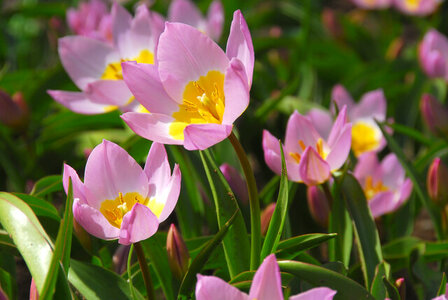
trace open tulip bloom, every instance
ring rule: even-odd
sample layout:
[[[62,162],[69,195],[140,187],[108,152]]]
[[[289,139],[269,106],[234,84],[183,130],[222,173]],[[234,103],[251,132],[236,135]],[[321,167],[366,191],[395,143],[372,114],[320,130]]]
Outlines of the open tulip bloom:
[[[165,31],[161,34],[157,50],[156,65],[141,64],[134,62],[123,63],[124,80],[137,99],[150,113],[127,112],[121,116],[134,132],[147,139],[162,143],[183,145],[188,150],[203,150],[223,140],[231,134],[233,123],[247,108],[249,101],[249,92],[252,80],[254,57],[252,41],[247,25],[240,11],[235,11],[227,44],[226,53],[206,35],[186,24],[166,22]]]
[[[80,179],[75,170],[68,165],[64,165],[63,184],[67,192],[69,177],[72,181],[74,202],[73,207],[73,215],[77,222],[88,232],[94,236],[107,240],[119,239],[119,243],[126,245],[147,239],[156,232],[160,223],[168,218],[176,205],[180,191],[181,175],[178,165],[175,165],[172,175],[164,146],[155,142],[150,149],[144,169],[124,150],[114,143],[105,140],[93,150],[88,159],[85,170],[84,183]]]
[[[442,34],[434,29],[430,29],[425,35],[422,41],[419,46],[419,52],[418,52],[421,65],[426,74],[430,77],[438,77],[443,78],[448,82],[448,39]]]
[[[393,0],[352,0],[353,3],[358,6],[364,9],[385,9],[391,6]]]
[[[253,278],[252,285],[250,289],[249,295],[240,291],[220,278],[213,276],[207,276],[197,275],[198,279],[195,295],[197,300],[248,300],[252,299],[263,300],[284,300],[282,289],[280,271],[274,253],[265,258],[265,259],[256,272]],[[331,300],[337,292],[329,288],[323,287],[318,287],[288,298],[291,300]]]
[[[358,162],[354,171],[355,176],[363,188],[370,209],[373,217],[376,218],[396,210],[408,199],[412,190],[412,183],[410,179],[405,177],[405,172],[398,160],[395,154],[389,154],[379,164],[376,153],[372,152],[368,152],[359,157]]]
[[[395,7],[400,11],[405,14],[419,16],[425,16],[433,13],[438,7],[443,0],[394,0]]]
[[[308,185],[315,185],[320,184],[328,180],[332,172],[337,170],[343,165],[347,158],[350,150],[351,140],[351,131],[352,125],[347,122],[346,111],[346,107],[343,107],[334,123],[330,132],[327,138],[321,136],[313,125],[309,117],[300,115],[296,110],[289,119],[286,130],[285,143],[283,146],[288,177],[291,181],[302,182]],[[263,145],[265,161],[270,168],[277,174],[281,175],[281,154],[278,139],[276,138],[266,130],[263,131]]]
[[[83,36],[70,36],[59,39],[58,51],[62,63],[66,71],[81,92],[59,91],[47,91],[51,96],[58,102],[75,112],[83,114],[96,114],[108,112],[117,109],[124,111],[132,111],[141,109],[123,80],[121,62],[130,60],[139,62],[143,64],[153,64],[157,42],[160,34],[163,30],[163,21],[160,16],[154,13],[150,13],[144,5],[139,6],[134,19],[122,6],[115,3],[112,9],[112,25],[113,45]]]

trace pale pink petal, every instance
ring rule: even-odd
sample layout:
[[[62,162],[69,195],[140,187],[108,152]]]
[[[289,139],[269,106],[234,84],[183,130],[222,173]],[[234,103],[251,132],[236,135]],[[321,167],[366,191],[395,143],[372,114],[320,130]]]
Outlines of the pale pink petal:
[[[174,112],[179,110],[177,103],[167,94],[160,80],[157,68],[155,65],[145,64],[141,64],[134,62],[127,62],[122,63],[123,75],[124,80],[129,88],[140,103],[152,113],[158,113],[170,115]]]
[[[171,171],[170,166],[165,148],[163,144],[158,143],[154,142],[151,147],[147,157],[145,165],[144,170],[148,179],[148,182],[150,186],[149,196],[154,196],[157,188],[165,188],[171,179]]]
[[[440,0],[427,0],[419,1],[417,6],[416,7],[412,4],[411,3],[410,5],[408,0],[394,0],[394,3],[397,9],[403,13],[410,15],[421,16],[425,16],[430,14],[434,12],[438,7],[441,2]]]
[[[203,22],[203,18],[201,13],[193,2],[188,0],[173,0],[169,8],[168,13],[168,20],[171,22],[177,22],[186,24],[200,29],[201,23]]]
[[[303,116],[296,111],[290,116],[288,121],[286,129],[285,146],[285,151],[297,152],[299,154],[303,152],[303,150],[300,145],[299,140],[303,142],[305,146],[315,147],[318,140],[320,136],[313,126],[312,122],[307,117]]]
[[[348,157],[350,151],[351,145],[351,124],[345,124],[339,136],[336,141],[332,144],[331,149],[328,155],[325,159],[329,165],[332,171],[337,170],[344,164]]]
[[[63,180],[63,186],[66,193],[67,195],[68,193],[69,178],[71,178],[73,195],[73,198],[77,198],[80,199],[81,203],[85,203],[87,202],[85,196],[84,189],[84,185],[80,179],[76,171],[70,166],[64,163]]]
[[[124,245],[128,245],[134,243],[144,240],[150,237],[156,233],[159,225],[157,218],[148,207],[140,203],[136,203],[130,212],[127,213],[123,218],[119,235],[119,243]]]
[[[133,96],[131,92],[128,88],[126,84],[123,80],[99,80],[88,84],[85,92],[88,97],[94,102],[99,104],[108,105],[123,106],[130,102]]]
[[[382,9],[387,8],[392,4],[392,0],[373,0],[375,1],[367,0],[352,0],[353,4],[354,3],[358,6],[365,9]]]
[[[333,87],[331,96],[331,100],[335,102],[336,103],[339,110],[341,110],[344,105],[346,105],[348,110],[352,110],[351,109],[355,104],[355,103],[352,97],[349,93],[345,88],[345,87],[339,84]],[[333,113],[335,112],[334,106],[332,104],[330,108]]]
[[[225,124],[232,124],[246,109],[249,103],[250,97],[249,92],[249,88],[245,71],[243,64],[237,58],[233,58],[230,63],[225,75],[224,87],[225,101],[225,109],[222,122]]]
[[[340,110],[339,114],[334,123],[329,135],[327,142],[330,149],[333,148],[336,143],[339,139],[339,138],[343,131],[346,127],[347,121],[347,106],[343,106]]]
[[[248,296],[223,280],[217,277],[213,276],[203,276],[197,273],[197,282],[195,292],[195,296],[197,300],[249,300]]]
[[[321,287],[317,288],[314,288],[307,291],[294,296],[290,296],[289,300],[332,300],[337,291],[331,289],[326,287]]]
[[[162,190],[161,194],[158,191],[156,197],[160,197],[165,204],[163,209],[159,217],[159,222],[162,222],[167,219],[174,209],[177,203],[179,197],[181,186],[181,173],[178,165],[176,163],[173,170],[173,174],[169,183],[165,186],[161,186]]]
[[[251,86],[252,82],[254,63],[254,52],[252,40],[251,35],[246,22],[240,10],[234,11],[234,13],[226,49],[226,54],[229,59],[230,60],[235,57],[239,59],[243,64],[245,66],[247,77],[249,83],[249,87]]]
[[[120,54],[126,53],[126,44],[128,37],[128,32],[129,32],[132,20],[132,16],[126,9],[116,2],[114,2],[112,8],[112,13],[111,11],[112,19],[112,30],[114,42],[115,46],[117,47]]]
[[[265,300],[283,300],[283,294],[281,286],[281,281],[280,272],[276,258],[274,254],[270,254],[272,255],[267,256],[256,272],[253,278],[252,285],[250,289],[249,296],[250,299]]]
[[[396,209],[395,194],[393,191],[387,191],[385,192],[381,192],[377,194],[371,199],[368,202],[369,207],[374,218],[377,218]]]
[[[184,130],[184,147],[188,150],[203,150],[208,148],[220,142],[226,138],[230,135],[234,125],[210,124],[192,124],[187,126]]]
[[[396,189],[403,183],[405,175],[405,171],[398,160],[395,154],[390,153],[382,160],[381,165],[383,184],[392,189]]]
[[[120,193],[125,194],[131,192],[137,192],[145,198],[148,193],[148,180],[140,165],[123,149],[114,143],[104,140],[101,144],[95,147],[89,156],[86,166],[84,182],[86,187],[94,196],[95,200],[88,198],[89,204],[95,208],[99,209],[101,202],[107,199],[112,200],[117,198]]]
[[[89,115],[92,114],[99,114],[107,112],[109,105],[101,104],[96,103],[89,99],[85,93],[81,92],[58,91],[56,90],[47,90],[48,94],[56,101],[76,113]]]
[[[224,10],[221,1],[217,0],[214,0],[210,5],[207,14],[207,28],[206,32],[213,40],[218,41],[221,35],[224,23]]]
[[[158,39],[161,33],[160,28],[155,27],[154,24],[153,15],[149,11],[145,4],[140,4],[137,8],[135,15],[135,18],[131,21],[131,25],[130,29],[128,33],[128,37],[125,45],[120,48],[122,52],[122,57],[130,59],[138,57],[142,50],[147,50],[154,54],[155,54]],[[155,22],[158,23],[157,19]]]
[[[409,178],[405,180],[401,186],[398,192],[399,194],[398,200],[397,200],[395,209],[394,210],[398,209],[402,204],[406,202],[410,196],[412,191],[413,186],[412,182]]]
[[[183,144],[184,140],[177,140],[173,138],[170,134],[170,127],[175,118],[163,114],[149,113],[144,113],[129,112],[120,116],[132,130],[137,134],[141,136],[146,139],[165,144],[176,144],[178,145]]]
[[[376,170],[380,169],[380,165],[378,161],[377,154],[374,152],[365,152],[360,156],[358,157],[358,161],[354,170],[354,175],[358,180],[363,187],[366,179],[368,176],[372,176],[372,179],[376,182],[382,178],[373,178],[373,175],[377,173]]]
[[[225,54],[220,47],[207,36],[191,26],[179,23],[171,23],[167,22],[165,30],[160,37],[157,53],[160,78],[168,94],[174,99],[181,100],[186,85],[190,82],[198,80],[201,76],[205,76],[209,71],[214,70],[222,72],[224,74],[228,66],[229,62]]]
[[[248,191],[246,182],[238,171],[232,166],[226,163],[225,163],[220,166],[220,169],[225,178],[236,197],[244,204],[248,204]]]
[[[312,147],[307,147],[303,153],[300,161],[299,168],[299,172],[301,179],[305,184],[310,185],[315,185],[320,184],[328,180],[331,174],[330,169],[330,165],[325,161],[321,157]]]
[[[363,95],[359,103],[350,111],[349,115],[350,121],[353,121],[360,118],[371,118],[375,119],[379,121],[384,121],[386,116],[386,99],[384,93],[382,89],[378,89],[367,93]]]
[[[329,111],[324,110],[315,108],[316,109],[311,109],[307,114],[306,116],[310,119],[314,127],[322,138],[327,139],[331,130],[333,124],[333,120],[331,115]]]
[[[116,239],[119,237],[120,231],[119,229],[111,225],[100,211],[92,207],[85,203],[83,203],[78,199],[74,199],[73,210],[73,215],[76,221],[89,233],[94,236],[98,238],[107,240]]]
[[[60,39],[58,45],[59,55],[64,68],[70,77],[78,87],[82,90],[86,89],[87,84],[100,79],[104,72],[107,65],[110,63],[119,61],[120,57],[114,48],[107,44],[93,39],[81,36],[68,36]]]

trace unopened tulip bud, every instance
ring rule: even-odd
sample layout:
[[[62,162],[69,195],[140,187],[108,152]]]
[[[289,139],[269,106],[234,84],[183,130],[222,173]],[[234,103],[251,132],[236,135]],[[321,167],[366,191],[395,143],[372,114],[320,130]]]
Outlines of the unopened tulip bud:
[[[180,280],[183,278],[188,269],[189,261],[190,258],[188,250],[185,243],[177,229],[174,224],[171,224],[167,237],[167,242],[166,246],[168,254],[168,257],[170,268],[174,276]]]
[[[322,11],[321,19],[324,26],[327,31],[332,37],[337,39],[342,37],[343,35],[343,30],[337,14],[335,10],[330,8],[324,8],[323,13]]]
[[[324,192],[317,186],[308,186],[307,192],[307,196],[308,206],[311,214],[313,218],[317,223],[323,227],[328,227],[328,218],[330,209],[328,200]]]
[[[236,197],[244,204],[248,204],[248,193],[247,186],[245,181],[239,172],[233,167],[226,163],[225,163],[220,166],[220,169],[230,186]]]
[[[398,290],[400,295],[400,299],[406,299],[406,287],[404,278],[398,278],[395,282],[395,286],[396,286]]]
[[[125,272],[127,265],[127,260],[129,255],[130,247],[129,245],[119,245],[114,254],[112,258],[113,263],[115,272],[119,274],[121,274]]]
[[[37,288],[35,284],[34,278],[33,280],[32,278],[30,288],[30,292],[29,299],[32,300],[38,300],[39,298],[39,296]],[[0,295],[0,299],[2,300],[3,299]],[[8,298],[3,298],[6,299]]]
[[[446,165],[442,162],[440,158],[433,159],[434,160],[429,168],[427,178],[427,187],[428,193],[433,202],[443,207],[447,204],[448,200],[448,169]]]
[[[442,136],[448,136],[448,110],[436,99],[432,96],[428,94],[424,94],[421,99],[420,108],[422,116],[425,122],[429,128],[435,135]]]
[[[261,232],[263,236],[265,236],[269,227],[270,222],[275,209],[275,203],[271,203],[262,211],[261,216]]]
[[[11,98],[5,91],[0,90],[0,121],[7,126],[17,129],[23,129],[27,125],[28,121],[28,116],[29,114],[27,105],[23,98],[23,94],[19,92],[15,93]]]

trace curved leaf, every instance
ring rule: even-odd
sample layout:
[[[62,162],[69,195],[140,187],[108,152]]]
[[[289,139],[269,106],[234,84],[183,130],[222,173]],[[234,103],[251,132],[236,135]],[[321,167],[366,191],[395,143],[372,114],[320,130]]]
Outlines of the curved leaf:
[[[295,255],[299,252],[315,247],[328,240],[335,238],[337,235],[336,233],[326,234],[314,233],[316,234],[307,234],[298,236],[281,241],[278,245],[276,255],[283,258],[287,255]]]
[[[35,183],[33,188],[29,195],[37,197],[42,197],[50,193],[57,191],[62,191],[63,189],[62,180],[62,176],[60,175],[52,175],[42,178]]]
[[[57,210],[56,209],[52,204],[44,200],[30,195],[19,193],[14,193],[14,195],[21,199],[29,205],[37,216],[42,216],[51,218],[59,222],[60,221],[60,217]]]

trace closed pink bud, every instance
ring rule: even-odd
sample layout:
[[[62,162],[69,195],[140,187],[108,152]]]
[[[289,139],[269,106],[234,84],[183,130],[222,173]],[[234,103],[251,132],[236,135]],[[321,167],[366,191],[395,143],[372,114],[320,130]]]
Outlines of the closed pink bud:
[[[420,108],[422,116],[425,122],[429,128],[435,135],[442,136],[448,136],[448,110],[435,98],[431,95],[425,93],[422,97],[420,104]]]
[[[406,288],[405,281],[403,277],[399,278],[395,281],[395,286],[396,286],[398,290],[400,295],[400,299],[406,299]]]
[[[225,163],[220,166],[220,169],[230,186],[236,197],[244,204],[248,204],[248,193],[247,186],[245,181],[241,175],[235,168],[230,165],[226,163]]]
[[[311,214],[313,218],[317,223],[323,227],[328,227],[328,218],[330,210],[328,201],[326,196],[324,192],[317,186],[308,186],[307,193],[308,206]]]
[[[30,287],[30,294],[29,299],[32,300],[38,300],[39,298],[38,290],[37,289],[34,279],[32,279]],[[1,297],[0,295],[0,299],[4,299]],[[8,298],[3,298],[6,299]]]
[[[126,270],[127,264],[127,260],[129,255],[130,247],[129,245],[119,245],[114,254],[112,258],[114,268],[115,272],[119,274],[123,274]]]
[[[190,258],[188,250],[184,241],[174,224],[171,224],[167,237],[167,242],[166,246],[168,254],[168,257],[170,268],[174,276],[180,280],[183,278],[188,269],[189,261]]]
[[[23,129],[27,125],[29,113],[28,108],[21,92],[15,93],[12,97],[5,92],[0,89],[0,121],[7,126],[17,129]]]
[[[448,168],[443,163],[440,158],[436,158],[432,163],[428,171],[427,180],[427,185],[428,193],[430,197],[437,205],[444,206],[447,204],[448,196]]]
[[[262,211],[261,216],[261,232],[263,236],[265,236],[269,227],[270,222],[275,209],[275,203],[271,203]]]

